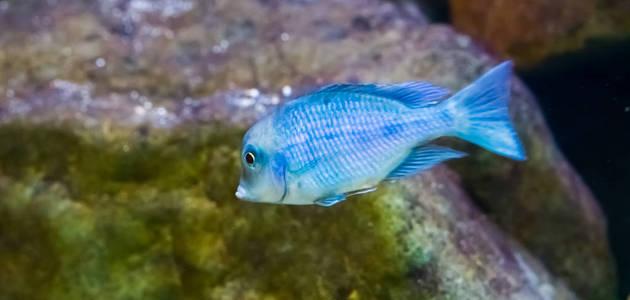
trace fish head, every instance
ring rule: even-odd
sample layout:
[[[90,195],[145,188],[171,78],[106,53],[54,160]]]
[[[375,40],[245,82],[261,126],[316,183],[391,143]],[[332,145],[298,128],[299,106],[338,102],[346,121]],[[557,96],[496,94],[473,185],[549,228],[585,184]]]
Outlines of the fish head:
[[[247,201],[256,202],[281,203],[286,194],[287,185],[285,180],[286,166],[286,161],[283,155],[276,150],[276,144],[273,137],[274,133],[273,128],[270,128],[269,120],[263,120],[252,127],[247,133],[244,138],[241,154],[241,174],[238,188],[235,194],[237,198]]]

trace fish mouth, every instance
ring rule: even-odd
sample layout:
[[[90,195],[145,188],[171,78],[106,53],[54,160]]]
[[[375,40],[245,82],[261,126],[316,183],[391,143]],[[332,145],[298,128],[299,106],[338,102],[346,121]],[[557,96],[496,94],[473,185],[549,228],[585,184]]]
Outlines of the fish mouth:
[[[266,201],[261,201],[251,197],[247,191],[243,186],[239,185],[236,190],[235,195],[238,199],[251,202],[268,202]],[[274,203],[283,203],[287,195],[287,189],[285,184],[283,191],[283,192],[279,200]],[[270,201],[268,201],[272,203],[274,202]]]
[[[235,195],[238,199],[245,200],[250,200],[248,199],[247,198],[247,193],[245,189],[240,185],[237,188]]]

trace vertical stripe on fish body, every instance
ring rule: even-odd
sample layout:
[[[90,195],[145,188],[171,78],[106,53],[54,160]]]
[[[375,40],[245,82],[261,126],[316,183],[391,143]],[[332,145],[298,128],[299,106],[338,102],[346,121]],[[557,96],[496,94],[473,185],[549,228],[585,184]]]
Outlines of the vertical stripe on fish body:
[[[324,194],[346,189],[354,190],[371,187],[381,180],[408,155],[411,149],[420,142],[440,135],[449,129],[452,122],[444,111],[435,106],[413,109],[397,100],[353,91],[334,91],[328,92],[324,90],[295,101],[279,112],[276,118],[276,129],[285,142],[280,146],[280,150],[286,157],[290,172],[296,176],[297,184],[304,193]]]

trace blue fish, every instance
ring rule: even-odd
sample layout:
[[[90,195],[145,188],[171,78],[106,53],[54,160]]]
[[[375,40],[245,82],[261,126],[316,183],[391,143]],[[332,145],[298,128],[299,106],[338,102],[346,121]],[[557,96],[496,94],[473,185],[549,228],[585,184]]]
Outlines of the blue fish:
[[[392,84],[338,84],[325,87],[289,102],[251,127],[244,137],[241,158],[241,175],[236,197],[247,201],[286,204],[331,206],[351,195],[373,191],[380,181],[397,179],[424,171],[445,160],[463,157],[465,153],[432,144],[432,140],[444,136],[454,136],[476,144],[498,154],[518,160],[525,160],[525,154],[509,118],[508,109],[512,63],[507,61],[491,69],[473,83],[446,100],[441,101],[449,95],[449,91],[426,82],[408,82]]]

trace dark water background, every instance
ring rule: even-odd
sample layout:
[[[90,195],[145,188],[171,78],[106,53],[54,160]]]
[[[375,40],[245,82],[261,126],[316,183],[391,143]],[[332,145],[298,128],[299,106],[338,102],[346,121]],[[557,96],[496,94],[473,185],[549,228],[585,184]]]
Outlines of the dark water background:
[[[626,299],[630,293],[630,38],[624,41],[589,41],[583,50],[550,57],[533,68],[517,70],[518,75],[530,88],[536,96],[547,121],[560,148],[596,196],[608,220],[608,228],[610,244],[617,263],[620,299]],[[448,1],[434,0],[422,0],[419,4],[433,22],[450,23]]]
[[[533,69],[520,71],[519,74],[536,95],[557,142],[568,159],[578,171],[597,197],[608,219],[609,236],[611,247],[617,261],[620,295],[624,299],[630,292],[630,201],[629,197],[630,191],[630,39],[626,41],[613,43],[598,41],[591,42],[584,50],[550,58]]]

